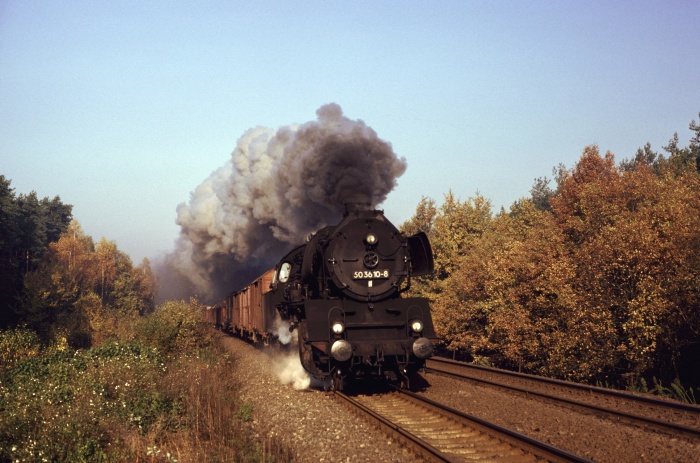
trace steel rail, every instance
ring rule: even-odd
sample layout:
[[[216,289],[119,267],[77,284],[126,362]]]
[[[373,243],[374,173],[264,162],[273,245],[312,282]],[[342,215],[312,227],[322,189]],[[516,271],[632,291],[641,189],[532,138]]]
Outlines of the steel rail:
[[[659,420],[632,413],[625,412],[559,396],[521,387],[500,383],[496,381],[438,369],[426,366],[426,371],[467,380],[521,393],[527,396],[535,396],[549,401],[563,403],[576,408],[595,412],[611,418],[621,419],[632,424],[645,426],[677,436],[679,434],[696,439],[700,437],[700,429],[666,421]],[[445,363],[460,367],[466,370],[471,369],[533,382],[553,385],[574,390],[585,391],[645,405],[649,405],[670,410],[697,414],[700,418],[700,407],[688,404],[666,401],[593,386],[576,383],[571,383],[566,381],[469,364],[446,359],[432,357],[429,362]]]
[[[552,462],[562,462],[591,463],[591,461],[572,453],[504,427],[469,414],[460,411],[408,391],[402,389],[398,392],[409,397],[413,400],[423,404],[427,404],[444,412],[449,415],[457,417],[476,425],[491,435],[500,439],[505,436],[512,445],[525,449],[537,456]]]
[[[418,456],[429,462],[446,463],[459,463],[443,453],[433,446],[421,439],[355,400],[339,391],[334,391],[334,395],[353,410],[359,410],[363,416],[370,418],[372,422],[406,445],[411,447],[413,451]]]
[[[533,461],[547,461],[553,463],[591,463],[591,461],[569,452],[522,434],[425,398],[419,395],[403,390],[398,390],[392,394],[398,394],[402,400],[406,400],[428,410],[438,410],[439,414],[447,419],[461,424],[466,427],[485,434],[497,441],[506,443],[510,446],[521,450],[532,456]],[[462,460],[454,459],[440,450],[439,446],[435,446],[419,437],[368,407],[341,393],[335,392],[336,396],[352,407],[361,410],[363,414],[370,417],[384,429],[399,437],[401,441],[408,445],[413,446],[419,456],[429,461],[450,462],[455,463]],[[527,459],[527,454],[522,456]]]

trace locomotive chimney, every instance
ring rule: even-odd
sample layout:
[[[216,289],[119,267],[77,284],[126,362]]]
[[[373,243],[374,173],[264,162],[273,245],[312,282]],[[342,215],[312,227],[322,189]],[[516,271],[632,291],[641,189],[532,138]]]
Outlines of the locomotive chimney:
[[[345,203],[345,209],[344,216],[347,217],[351,212],[367,211],[371,210],[371,203]]]

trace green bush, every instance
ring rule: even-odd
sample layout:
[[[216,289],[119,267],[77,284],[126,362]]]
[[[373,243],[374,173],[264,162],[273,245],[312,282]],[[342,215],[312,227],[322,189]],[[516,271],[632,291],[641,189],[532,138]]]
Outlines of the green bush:
[[[155,312],[142,319],[136,326],[136,336],[145,343],[156,348],[165,355],[189,355],[196,354],[212,345],[213,339],[212,331],[203,318],[201,306],[193,299],[190,303],[183,301],[169,301],[158,307]]]
[[[11,330],[0,330],[0,373],[13,368],[16,363],[24,359],[37,356],[40,350],[40,341],[38,335],[33,331],[22,328]]]
[[[111,341],[87,350],[72,350],[66,340],[42,349],[36,336],[31,331],[0,332],[0,353],[3,362],[0,371],[0,461],[54,462],[157,462],[194,461],[227,462],[287,461],[291,458],[281,442],[267,442],[260,446],[246,422],[253,419],[252,406],[236,399],[236,384],[229,358],[218,342],[217,333],[205,324],[195,303],[174,302],[166,304],[153,314],[140,321],[136,330],[127,340]]]
[[[3,374],[0,386],[0,441],[7,443],[0,451],[0,460],[55,461],[97,461],[106,459],[108,443],[123,430],[133,429],[144,435],[158,422],[158,429],[167,429],[180,410],[176,399],[166,396],[159,388],[160,379],[167,369],[156,349],[134,341],[126,343],[114,342],[86,351],[50,350],[39,356],[22,359]]]
[[[248,422],[252,421],[253,417],[253,406],[250,402],[245,402],[240,405],[239,412],[238,410],[237,417],[243,422]]]

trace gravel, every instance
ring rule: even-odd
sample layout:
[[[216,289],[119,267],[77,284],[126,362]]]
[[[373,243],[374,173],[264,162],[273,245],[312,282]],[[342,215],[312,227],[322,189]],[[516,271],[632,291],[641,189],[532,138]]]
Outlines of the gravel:
[[[351,413],[323,390],[320,384],[311,384],[302,370],[295,350],[285,353],[272,349],[258,349],[240,340],[225,336],[224,344],[231,353],[236,374],[240,381],[240,399],[252,405],[253,427],[263,440],[270,438],[280,441],[291,451],[296,462],[415,462],[415,457],[394,441]],[[422,393],[431,399],[523,433],[597,462],[700,462],[700,442],[692,442],[599,418],[523,397],[434,375],[429,374],[424,377],[430,385]]]
[[[684,439],[601,418],[562,407],[500,391],[428,373],[425,378],[430,385],[423,394],[429,398],[465,412],[526,434],[534,438],[597,462],[685,462],[689,463],[700,462],[700,441],[690,442]]]
[[[298,391],[294,388],[307,385],[296,351],[285,354],[273,349],[257,349],[240,340],[226,337],[223,343],[231,353],[236,374],[240,381],[240,398],[253,405],[253,426],[263,439],[267,437],[277,438],[291,450],[297,462],[381,462],[410,463],[418,461],[408,452],[394,441],[380,433],[372,426],[352,414],[323,390],[321,384],[314,384],[318,389],[306,388]]]

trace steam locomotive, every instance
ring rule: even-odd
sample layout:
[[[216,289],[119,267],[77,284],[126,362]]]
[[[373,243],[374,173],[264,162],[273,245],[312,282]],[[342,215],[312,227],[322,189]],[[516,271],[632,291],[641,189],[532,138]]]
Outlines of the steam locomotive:
[[[408,384],[413,373],[420,369],[432,354],[435,335],[428,299],[402,296],[411,287],[411,277],[432,273],[433,269],[432,250],[427,236],[422,232],[406,238],[385,216],[382,211],[348,205],[340,223],[319,230],[304,244],[294,249],[281,259],[277,265],[245,288],[232,294],[222,303],[207,312],[210,321],[251,340],[266,342],[275,340],[280,318],[289,326],[289,331],[297,329],[299,355],[303,368],[315,378],[329,381],[335,389],[341,390],[348,380],[379,377]]]

